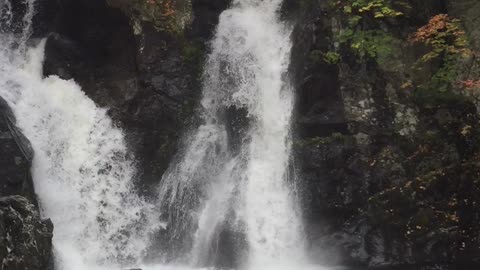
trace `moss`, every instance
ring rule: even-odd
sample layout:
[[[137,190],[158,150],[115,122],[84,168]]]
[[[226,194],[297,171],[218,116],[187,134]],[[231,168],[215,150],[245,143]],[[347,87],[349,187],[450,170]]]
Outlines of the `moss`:
[[[193,42],[189,42],[185,41],[183,45],[181,50],[183,59],[188,63],[193,64],[197,64],[203,62],[204,57],[205,55],[205,51],[203,47],[204,47],[202,43]]]
[[[341,133],[333,133],[333,134],[327,137],[315,137],[302,140],[298,141],[295,142],[296,145],[300,147],[304,147],[317,146],[326,145],[334,143],[345,143],[352,140],[351,136],[348,136]]]
[[[182,58],[184,62],[187,66],[189,70],[190,74],[194,76],[198,84],[203,72],[203,68],[206,55],[205,45],[200,41],[194,41],[183,39],[181,46],[181,50],[180,50]]]
[[[321,61],[323,57],[323,52],[319,50],[314,50],[309,53],[308,58],[311,62],[316,63],[314,64],[321,62]]]
[[[308,59],[314,64],[318,64],[325,63],[331,65],[337,64],[339,63],[341,59],[341,55],[336,52],[332,51],[330,51],[324,52],[320,50],[313,50],[308,54]]]
[[[192,82],[193,84],[191,87],[194,89],[201,89],[201,81],[206,54],[205,46],[201,41],[191,40],[187,40],[183,39],[181,47],[182,46],[180,51],[183,61],[186,65],[188,70],[188,73],[192,75],[194,79]],[[184,100],[184,103],[182,107],[182,119],[190,119],[194,113],[198,106],[198,98],[202,91],[195,91],[192,97],[187,100]]]
[[[424,108],[433,108],[447,104],[469,103],[469,99],[463,95],[459,93],[452,91],[432,91],[433,89],[429,87],[419,87],[414,93],[414,99],[416,103],[420,106]]]
[[[171,0],[107,0],[107,3],[113,7],[120,8],[126,15],[130,17],[135,31],[138,35],[141,31],[141,22],[147,22],[152,23],[155,28],[159,31],[163,31],[176,34],[182,33],[188,23],[189,24],[192,18],[192,4],[190,0],[179,0],[175,1]]]
[[[392,35],[387,32],[380,30],[357,30],[347,29],[343,31],[337,38],[341,44],[342,43],[348,44],[351,50],[361,59],[368,58],[385,60],[388,56],[392,54],[397,47],[394,45],[396,44],[395,39]]]

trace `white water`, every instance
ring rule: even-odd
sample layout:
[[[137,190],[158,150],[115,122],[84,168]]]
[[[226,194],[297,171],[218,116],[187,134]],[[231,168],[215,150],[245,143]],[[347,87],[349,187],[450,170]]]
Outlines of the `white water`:
[[[160,205],[167,215],[166,222],[172,243],[177,241],[188,250],[174,254],[180,262],[189,263],[190,267],[161,265],[143,266],[143,270],[185,270],[203,266],[211,266],[219,248],[217,244],[222,229],[240,233],[246,237],[242,243],[234,243],[242,259],[241,268],[255,270],[283,270],[306,269],[304,256],[301,218],[296,209],[289,171],[291,139],[290,126],[293,102],[293,92],[287,76],[290,54],[290,29],[280,22],[277,14],[282,0],[234,0],[231,8],[223,12],[206,66],[202,100],[204,124],[187,137],[180,159],[172,165],[163,178],[159,191]],[[157,209],[136,195],[133,186],[135,175],[134,160],[127,152],[123,132],[113,124],[105,109],[99,108],[88,98],[74,81],[66,81],[54,76],[42,78],[43,42],[32,48],[25,45],[31,34],[34,0],[26,1],[28,8],[23,20],[22,33],[13,34],[5,30],[11,27],[11,8],[7,0],[0,0],[0,12],[2,27],[0,34],[0,95],[7,100],[14,111],[20,127],[32,143],[35,151],[32,173],[44,216],[51,218],[55,226],[54,243],[57,270],[113,270],[128,266],[139,267],[148,248],[150,234],[156,230]],[[248,113],[249,128],[238,152],[233,152],[227,131],[226,107],[244,108]]]
[[[51,218],[55,226],[53,239],[57,270],[78,270],[95,269],[120,265],[126,262],[136,263],[142,256],[148,244],[148,234],[152,227],[146,228],[152,215],[152,206],[134,194],[132,183],[135,173],[132,158],[128,155],[122,131],[114,126],[105,109],[98,108],[82,91],[74,81],[66,81],[53,76],[43,79],[42,74],[44,42],[33,48],[27,49],[25,42],[30,37],[34,0],[28,0],[22,35],[7,32],[11,22],[9,15],[10,6],[8,1],[0,2],[1,15],[6,19],[2,27],[5,32],[0,35],[0,95],[7,100],[15,113],[18,125],[31,142],[35,151],[32,172],[36,192],[39,198],[43,216]]]
[[[222,13],[215,38],[212,42],[212,51],[207,60],[203,90],[204,125],[187,137],[182,159],[173,165],[164,178],[160,193],[162,205],[170,211],[170,227],[176,229],[171,233],[173,238],[197,227],[193,240],[190,263],[194,265],[208,265],[211,255],[216,252],[219,230],[226,226],[233,230],[245,233],[248,247],[244,248],[247,260],[242,267],[249,269],[297,269],[305,263],[301,219],[296,210],[289,175],[290,149],[291,145],[290,124],[293,106],[293,92],[287,76],[290,54],[290,29],[280,22],[278,13],[282,0],[235,0],[231,8]],[[242,142],[240,153],[235,154],[230,151],[224,111],[229,106],[246,109],[250,123],[248,135]],[[198,224],[185,227],[177,225],[187,223]]]

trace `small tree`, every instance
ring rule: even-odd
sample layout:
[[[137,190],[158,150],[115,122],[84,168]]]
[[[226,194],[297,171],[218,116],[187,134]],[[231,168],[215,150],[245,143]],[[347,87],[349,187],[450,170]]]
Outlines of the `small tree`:
[[[429,63],[435,61],[439,63],[439,66],[429,82],[421,85],[422,88],[435,89],[441,91],[447,91],[457,86],[456,82],[464,75],[466,63],[470,61],[475,61],[474,53],[469,47],[468,38],[461,24],[461,21],[446,14],[438,14],[430,19],[426,25],[421,27],[409,37],[410,44],[423,44],[429,47],[429,51],[421,57],[417,64],[418,65]]]
[[[392,20],[405,15],[399,8],[405,10],[409,8],[409,4],[401,0],[397,1],[383,0],[341,0],[332,2],[332,7],[341,14],[341,18],[345,18],[343,29],[337,38],[340,44],[345,44],[361,59],[367,58],[376,59],[382,56],[391,55],[395,45],[393,45],[395,38],[389,33],[382,28],[386,21]]]

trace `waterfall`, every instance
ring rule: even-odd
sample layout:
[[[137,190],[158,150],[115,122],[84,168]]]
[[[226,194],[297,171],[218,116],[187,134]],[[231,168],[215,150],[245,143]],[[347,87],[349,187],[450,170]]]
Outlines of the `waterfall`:
[[[54,224],[54,247],[56,270],[107,270],[141,265],[146,254],[162,262],[164,258],[190,267],[167,266],[162,264],[146,266],[142,269],[181,269],[216,266],[226,248],[238,262],[235,267],[254,270],[279,269],[303,269],[305,260],[301,217],[296,206],[291,169],[291,124],[294,96],[288,73],[291,45],[290,39],[291,29],[278,18],[282,0],[234,0],[230,8],[222,13],[205,67],[201,105],[201,124],[185,136],[182,148],[162,178],[158,190],[158,202],[147,202],[135,192],[135,159],[127,149],[123,132],[110,120],[106,109],[97,107],[73,80],[65,81],[54,75],[43,79],[42,70],[45,40],[34,46],[27,46],[31,31],[35,0],[23,1],[26,11],[21,20],[14,20],[11,1],[1,0],[0,5],[0,94],[11,106],[17,118],[17,123],[32,144],[35,151],[32,173],[43,216],[51,218]],[[149,239],[159,228],[160,224],[163,228],[165,243],[150,243]],[[151,254],[152,244],[162,246],[165,254]]]
[[[291,140],[290,128],[294,99],[287,72],[289,64],[291,46],[290,37],[291,29],[279,20],[280,0],[235,0],[230,8],[222,13],[216,34],[211,44],[212,51],[207,60],[204,73],[202,107],[203,125],[186,137],[180,160],[175,161],[165,175],[160,190],[160,204],[166,213],[166,221],[171,241],[186,245],[190,251],[182,256],[188,256],[191,264],[202,266],[212,264],[218,250],[219,236],[223,229],[244,234],[244,244],[236,243],[239,250],[238,256],[246,256],[242,266],[251,269],[276,268],[287,265],[299,265],[303,260],[302,222],[295,205],[291,176],[289,172]],[[246,112],[248,130],[240,141],[239,151],[233,151],[233,141],[228,132],[229,121],[226,112],[231,108]]]
[[[51,218],[55,226],[53,242],[57,270],[81,270],[113,267],[130,263],[137,263],[148,244],[148,234],[152,227],[149,220],[153,206],[143,200],[134,193],[133,180],[135,176],[134,159],[127,151],[123,132],[113,124],[105,109],[99,108],[82,91],[74,81],[66,81],[54,76],[43,78],[42,67],[45,41],[41,41],[36,47],[27,47],[26,42],[30,37],[35,4],[33,0],[24,1],[26,11],[20,23],[13,20],[10,1],[2,0],[0,7],[1,28],[0,35],[0,96],[7,100],[16,115],[19,126],[32,143],[35,153],[32,168],[32,173],[43,216]],[[20,32],[13,30],[20,28]]]

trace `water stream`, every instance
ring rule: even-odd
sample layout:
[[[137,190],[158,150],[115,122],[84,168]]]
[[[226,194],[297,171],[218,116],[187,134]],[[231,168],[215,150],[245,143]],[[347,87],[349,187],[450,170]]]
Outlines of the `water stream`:
[[[42,71],[45,41],[41,41],[33,46],[27,46],[26,42],[31,34],[31,21],[33,16],[35,0],[25,1],[26,9],[20,34],[10,30],[12,15],[10,2],[4,1],[0,7],[3,20],[0,36],[0,94],[11,106],[16,116],[18,125],[31,142],[35,152],[32,169],[32,173],[43,216],[51,218],[55,227],[54,244],[57,269],[79,270],[94,269],[98,266],[117,265],[138,260],[148,245],[148,234],[152,227],[150,220],[153,206],[136,195],[133,185],[135,170],[133,158],[127,151],[122,130],[114,126],[105,109],[99,108],[84,93],[74,81],[66,81],[54,76],[43,78]]]
[[[201,105],[202,124],[185,136],[184,145],[159,183],[157,202],[148,202],[136,194],[135,188],[136,174],[134,157],[127,150],[123,131],[114,125],[105,109],[97,107],[74,81],[65,81],[53,75],[43,79],[42,70],[45,40],[28,46],[34,12],[34,0],[25,1],[27,11],[23,16],[20,32],[13,30],[10,1],[2,0],[0,4],[0,95],[7,100],[15,113],[19,126],[32,143],[35,151],[32,172],[43,215],[52,219],[55,227],[54,245],[57,270],[115,269],[142,264],[142,260],[149,252],[151,236],[163,226],[167,250],[158,259],[169,253],[168,260],[192,267],[208,267],[216,265],[223,255],[221,251],[227,247],[237,258],[236,267],[244,269],[299,269],[305,267],[302,219],[296,205],[293,183],[295,179],[291,169],[291,120],[294,101],[294,91],[289,81],[288,70],[291,46],[290,37],[291,29],[279,19],[280,0],[234,0],[230,8],[222,13],[205,67]],[[234,122],[228,113],[229,109],[241,113],[242,123],[237,130],[244,130],[236,134],[230,131]],[[185,269],[172,266],[155,265],[143,269]],[[221,238],[229,234],[227,245]]]

